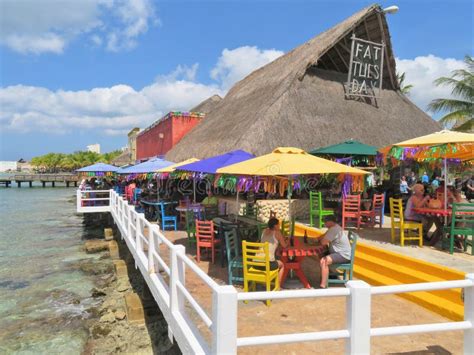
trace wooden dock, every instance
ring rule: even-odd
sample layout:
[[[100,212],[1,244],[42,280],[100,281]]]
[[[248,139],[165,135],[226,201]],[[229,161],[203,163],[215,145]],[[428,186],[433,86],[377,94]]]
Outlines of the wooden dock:
[[[7,177],[0,178],[0,186],[9,187],[15,182],[19,188],[22,186],[22,183],[28,183],[29,187],[33,187],[33,182],[41,182],[43,187],[47,187],[47,184],[51,184],[51,187],[55,187],[57,183],[61,183],[66,185],[66,187],[70,187],[72,185],[77,188],[78,177],[79,176],[75,174],[62,173],[58,174],[13,174]]]

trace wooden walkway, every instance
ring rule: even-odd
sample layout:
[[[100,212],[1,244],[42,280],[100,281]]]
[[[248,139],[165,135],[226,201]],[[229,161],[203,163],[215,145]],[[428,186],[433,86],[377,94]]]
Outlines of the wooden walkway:
[[[62,183],[66,185],[66,187],[70,187],[71,183],[75,187],[77,187],[78,177],[79,176],[75,174],[62,173],[58,174],[13,174],[7,177],[0,178],[0,186],[9,187],[15,182],[19,188],[22,186],[22,183],[28,183],[29,187],[33,187],[33,182],[42,182],[42,187],[46,187],[46,184],[51,184],[52,187],[56,187],[56,183]]]

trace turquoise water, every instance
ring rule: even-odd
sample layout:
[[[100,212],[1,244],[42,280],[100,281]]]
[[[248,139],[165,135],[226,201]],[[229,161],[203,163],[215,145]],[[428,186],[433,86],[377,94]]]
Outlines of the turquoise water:
[[[82,249],[84,236],[88,234],[82,224],[82,217],[75,214],[74,194],[76,190],[69,188],[46,188],[36,187],[8,188],[0,187],[0,353],[19,353],[23,354],[54,353],[80,354],[84,346],[88,335],[85,324],[89,314],[86,310],[98,302],[90,297],[90,291],[94,286],[92,277],[83,273],[78,266],[84,259],[93,258],[85,254]]]

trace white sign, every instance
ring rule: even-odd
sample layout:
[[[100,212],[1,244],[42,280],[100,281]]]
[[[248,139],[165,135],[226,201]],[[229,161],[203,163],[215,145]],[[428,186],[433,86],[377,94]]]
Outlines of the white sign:
[[[377,97],[382,86],[383,70],[383,58],[385,45],[383,42],[379,44],[361,39],[352,36],[351,56],[347,86],[348,91],[346,95],[353,96]]]

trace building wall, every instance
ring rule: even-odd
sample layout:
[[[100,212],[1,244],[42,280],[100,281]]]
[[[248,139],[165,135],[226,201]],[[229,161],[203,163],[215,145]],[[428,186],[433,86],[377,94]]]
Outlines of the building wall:
[[[15,161],[0,161],[0,172],[12,171],[16,171],[17,169],[17,162]]]
[[[128,134],[128,147],[131,161],[134,162],[137,160],[137,143],[136,145],[137,136],[140,130],[139,128],[133,128]]]
[[[136,142],[136,159],[140,160],[145,159],[159,155],[164,155],[176,144],[195,126],[201,121],[203,115],[198,113],[177,113],[171,112],[137,135]]]
[[[93,145],[88,145],[87,147],[87,151],[92,152],[94,152],[100,154],[100,144],[91,144]]]

